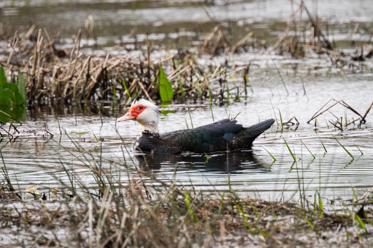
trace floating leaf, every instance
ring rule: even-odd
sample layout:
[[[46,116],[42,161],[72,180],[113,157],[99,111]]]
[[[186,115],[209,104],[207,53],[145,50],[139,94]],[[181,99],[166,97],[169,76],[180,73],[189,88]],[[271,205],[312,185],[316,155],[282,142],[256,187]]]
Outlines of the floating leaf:
[[[171,83],[167,77],[167,76],[163,68],[161,67],[160,66],[159,77],[159,92],[162,104],[163,103],[170,103],[173,99],[173,93],[174,95],[173,89]]]

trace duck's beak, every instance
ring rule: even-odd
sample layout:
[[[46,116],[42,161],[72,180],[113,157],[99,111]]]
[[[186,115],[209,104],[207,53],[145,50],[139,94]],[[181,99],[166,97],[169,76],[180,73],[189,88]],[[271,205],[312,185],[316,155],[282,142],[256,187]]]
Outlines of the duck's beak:
[[[128,111],[126,114],[121,117],[117,119],[117,122],[132,120],[135,120],[135,117],[131,115],[132,114]]]

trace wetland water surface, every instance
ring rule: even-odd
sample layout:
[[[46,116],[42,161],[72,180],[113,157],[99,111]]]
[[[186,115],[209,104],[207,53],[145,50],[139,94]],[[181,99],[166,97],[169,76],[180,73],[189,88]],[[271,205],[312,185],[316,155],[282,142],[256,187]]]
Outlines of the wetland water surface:
[[[47,191],[60,185],[59,181],[70,182],[65,170],[73,171],[75,182],[81,181],[95,188],[95,182],[90,170],[95,164],[114,177],[126,183],[129,173],[136,177],[141,176],[152,184],[151,175],[166,182],[174,180],[179,184],[205,191],[224,191],[232,189],[240,193],[257,196],[272,200],[297,198],[302,194],[312,198],[317,190],[325,197],[329,199],[351,198],[353,194],[360,191],[365,192],[373,186],[373,142],[372,113],[368,115],[366,125],[341,132],[328,122],[338,117],[352,119],[355,115],[346,109],[337,107],[318,117],[316,130],[314,124],[305,124],[314,113],[331,98],[342,99],[361,112],[365,112],[372,100],[373,87],[371,83],[372,75],[359,76],[324,78],[309,80],[306,85],[299,82],[290,83],[287,85],[288,94],[281,83],[253,83],[253,93],[248,99],[223,107],[214,107],[210,109],[209,105],[174,105],[171,112],[161,117],[160,132],[172,131],[210,123],[214,120],[237,116],[238,121],[246,126],[268,118],[273,118],[287,120],[294,116],[300,121],[298,130],[283,130],[278,123],[255,141],[252,153],[246,152],[239,154],[215,154],[211,157],[203,156],[190,156],[175,158],[170,157],[145,162],[133,156],[133,144],[137,135],[142,131],[136,122],[116,123],[115,115],[108,117],[97,115],[69,114],[60,115],[44,114],[38,117],[34,117],[18,128],[22,135],[14,142],[2,145],[3,160],[14,183],[22,189],[34,184],[41,191]],[[294,162],[284,139],[295,154],[297,162]],[[143,174],[127,168],[140,168]],[[48,140],[49,134],[45,130],[46,129],[55,136]],[[274,163],[270,153],[277,159]],[[347,153],[346,149],[351,153],[354,159]]]

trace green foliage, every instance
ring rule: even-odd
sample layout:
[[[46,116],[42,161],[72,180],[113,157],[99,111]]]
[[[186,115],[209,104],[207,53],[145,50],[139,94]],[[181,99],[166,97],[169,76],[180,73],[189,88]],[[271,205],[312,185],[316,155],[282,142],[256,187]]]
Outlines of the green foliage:
[[[324,205],[321,195],[319,191],[316,191],[315,195],[314,196],[314,202],[315,212],[317,212],[319,218],[323,218],[324,216]]]
[[[367,231],[368,233],[367,228],[365,223],[359,215],[355,213],[354,216],[354,220],[358,227],[363,230],[367,233]]]
[[[169,103],[173,100],[174,94],[174,92],[171,83],[162,67],[160,67],[159,74],[159,92],[161,100],[162,103],[165,104]]]
[[[21,76],[19,76],[17,82],[13,83],[8,82],[6,76],[4,68],[0,66],[0,123],[4,123],[14,121],[20,121],[25,118],[26,108],[26,94],[25,90],[26,86],[25,79]]]
[[[294,162],[298,161],[297,160],[295,153],[291,150],[291,149],[289,145],[285,139],[284,138],[284,142]]]
[[[3,82],[7,82],[6,76],[4,68],[0,66],[0,84],[5,83]]]
[[[198,218],[192,206],[192,198],[189,192],[185,192],[184,197],[184,202],[189,216],[192,220],[194,222],[198,222]]]

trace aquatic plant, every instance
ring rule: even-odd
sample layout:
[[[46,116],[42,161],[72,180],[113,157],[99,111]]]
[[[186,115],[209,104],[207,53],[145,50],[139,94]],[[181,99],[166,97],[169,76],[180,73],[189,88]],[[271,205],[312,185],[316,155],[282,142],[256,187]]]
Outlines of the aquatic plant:
[[[0,123],[14,122],[23,120],[25,117],[26,108],[25,87],[25,82],[23,77],[19,76],[17,81],[13,83],[8,81],[5,72],[4,68],[0,66]]]
[[[164,104],[169,103],[173,100],[174,94],[174,93],[170,80],[168,79],[166,74],[162,66],[161,66],[159,70],[159,91],[161,102]]]

